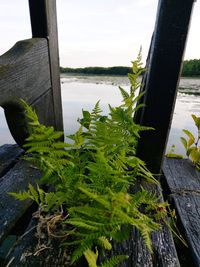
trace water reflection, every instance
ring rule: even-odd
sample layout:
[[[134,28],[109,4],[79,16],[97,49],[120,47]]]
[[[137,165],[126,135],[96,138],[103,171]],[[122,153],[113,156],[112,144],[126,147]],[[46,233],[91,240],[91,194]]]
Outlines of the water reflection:
[[[108,103],[114,106],[121,104],[121,99],[118,86],[122,86],[127,90],[129,87],[129,83],[127,77],[103,76],[82,76],[79,75],[75,76],[65,76],[61,78],[62,90],[62,96],[64,120],[65,135],[73,133],[78,127],[77,117],[81,117],[82,109],[86,109],[91,111],[97,101],[101,98],[101,107],[104,113],[108,113]],[[179,91],[176,103],[168,144],[168,149],[172,144],[176,144],[177,148],[177,153],[184,153],[184,150],[180,142],[180,136],[183,136],[182,129],[187,128],[196,135],[196,131],[191,115],[192,114],[200,115],[200,79],[189,79],[183,78],[180,80]],[[9,133],[7,127],[2,110],[0,108],[0,144],[7,143],[12,143],[14,142]]]
[[[0,145],[7,144],[5,143],[14,144],[15,142],[12,136],[11,135],[9,130],[7,124],[4,113],[3,109],[0,106]]]

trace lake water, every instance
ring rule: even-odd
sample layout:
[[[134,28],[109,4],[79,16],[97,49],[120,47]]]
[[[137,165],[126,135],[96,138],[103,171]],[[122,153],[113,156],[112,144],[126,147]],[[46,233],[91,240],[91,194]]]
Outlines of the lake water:
[[[123,86],[124,89],[129,89],[129,82],[126,77],[96,76],[71,76],[67,75],[61,77],[63,111],[65,135],[73,133],[78,127],[77,118],[81,116],[82,109],[91,110],[96,102],[100,100],[102,110],[106,114],[108,111],[108,102],[113,106],[121,104],[121,99],[118,86]],[[191,115],[192,114],[200,115],[200,79],[190,78],[181,78],[179,86],[179,91],[176,103],[174,115],[168,143],[168,148],[173,144],[177,146],[176,152],[184,154],[184,150],[180,142],[180,136],[183,136],[182,129],[186,128],[193,132],[196,136],[196,132]],[[0,107],[0,145],[7,143],[15,143],[11,136],[7,127],[3,112],[3,111]]]

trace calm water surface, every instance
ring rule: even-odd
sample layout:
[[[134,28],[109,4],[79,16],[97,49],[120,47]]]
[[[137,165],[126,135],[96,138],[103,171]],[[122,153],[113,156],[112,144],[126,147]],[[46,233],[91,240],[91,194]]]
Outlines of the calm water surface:
[[[65,134],[67,135],[73,133],[78,127],[77,118],[81,116],[82,109],[91,110],[96,102],[100,100],[102,110],[106,114],[108,111],[108,102],[113,106],[121,104],[121,99],[118,86],[123,86],[124,89],[129,89],[129,83],[126,77],[93,76],[62,76],[61,80],[64,123]],[[176,153],[183,153],[184,151],[180,142],[180,136],[183,136],[182,129],[186,128],[193,132],[196,136],[196,131],[191,118],[191,113],[200,116],[200,79],[191,79],[181,78],[179,86],[179,91],[176,103],[174,115],[168,143],[168,148],[173,144],[177,146]],[[6,143],[15,143],[8,130],[2,109],[0,107],[0,145]]]

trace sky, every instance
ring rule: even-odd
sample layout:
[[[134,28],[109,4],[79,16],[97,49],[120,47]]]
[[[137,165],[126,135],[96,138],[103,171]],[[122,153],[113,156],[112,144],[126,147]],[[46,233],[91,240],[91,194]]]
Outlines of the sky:
[[[142,46],[143,61],[145,62],[155,22],[158,0],[57,0],[58,31],[59,35],[59,41],[60,63],[63,67],[105,66],[129,66],[131,61],[135,58],[139,50],[140,46]],[[0,54],[2,54],[12,47],[16,41],[31,38],[31,31],[28,7],[28,0],[0,0]],[[200,0],[195,3],[185,55],[185,59],[200,58],[200,34],[199,30],[200,20]]]

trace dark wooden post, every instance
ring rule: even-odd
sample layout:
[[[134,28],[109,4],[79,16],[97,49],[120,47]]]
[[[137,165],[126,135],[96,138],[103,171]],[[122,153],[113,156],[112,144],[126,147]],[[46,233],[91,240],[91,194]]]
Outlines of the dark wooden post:
[[[32,33],[34,39],[38,37],[43,38],[47,38],[48,42],[49,50],[49,57],[51,77],[51,81],[53,97],[53,107],[55,120],[55,128],[58,130],[63,130],[62,106],[61,99],[60,79],[59,64],[58,42],[57,25],[56,1],[57,0],[29,0],[30,15],[31,19]]]
[[[146,91],[144,98],[145,107],[138,112],[135,117],[136,122],[146,126],[150,126],[155,128],[155,131],[142,132],[137,151],[139,157],[143,159],[152,172],[159,173],[160,171],[163,155],[166,145],[171,124],[179,79],[182,62],[189,26],[194,0],[160,0],[158,6],[157,16],[153,38],[149,56],[147,74],[145,80],[145,84],[142,89]]]

